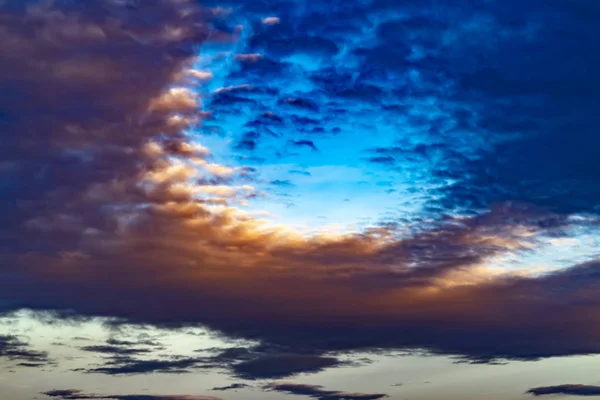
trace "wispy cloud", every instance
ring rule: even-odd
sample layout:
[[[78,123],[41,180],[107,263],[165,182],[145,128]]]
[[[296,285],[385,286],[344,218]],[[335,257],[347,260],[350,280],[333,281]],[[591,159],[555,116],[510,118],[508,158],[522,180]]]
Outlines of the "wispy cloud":
[[[42,367],[47,365],[51,362],[48,357],[48,353],[44,351],[39,351],[31,349],[27,342],[24,341],[17,336],[11,335],[0,335],[0,358],[5,358],[17,362],[19,366],[32,367]]]

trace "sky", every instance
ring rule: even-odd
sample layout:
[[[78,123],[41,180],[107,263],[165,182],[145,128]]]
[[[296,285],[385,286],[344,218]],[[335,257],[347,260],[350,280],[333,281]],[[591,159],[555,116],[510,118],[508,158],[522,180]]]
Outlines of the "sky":
[[[600,2],[591,0],[159,0],[0,0],[0,400],[250,400],[254,399],[379,400],[454,400],[600,397],[600,170],[598,159],[600,115]]]

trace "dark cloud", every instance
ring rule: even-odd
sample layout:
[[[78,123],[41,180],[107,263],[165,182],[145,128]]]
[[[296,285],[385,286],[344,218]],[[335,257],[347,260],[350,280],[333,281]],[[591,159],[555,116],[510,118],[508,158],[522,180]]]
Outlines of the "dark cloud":
[[[268,37],[264,38],[257,34],[253,39],[257,46],[263,45],[267,54],[271,54],[277,57],[284,57],[302,53],[317,56],[334,56],[339,50],[336,43],[326,38],[315,36],[297,36],[285,38],[276,38]]]
[[[318,109],[318,105],[313,101],[309,99],[288,97],[279,101],[283,104],[286,104],[291,106],[316,112]]]
[[[84,369],[87,373],[98,373],[108,375],[129,375],[155,373],[171,373],[178,374],[191,372],[196,368],[200,367],[204,360],[197,358],[161,359],[136,359],[125,356],[126,357],[116,357],[108,360],[104,366],[100,367]]]
[[[99,353],[115,357],[115,358],[131,356],[138,354],[147,354],[161,348],[159,343],[148,339],[135,341],[125,340],[121,340],[113,338],[109,338],[105,343],[105,344],[91,345],[79,347],[80,350],[90,352]]]
[[[257,131],[247,131],[242,137],[242,138],[236,147],[237,149],[248,150],[253,150],[257,148],[258,142],[261,137],[261,133]]]
[[[63,390],[53,390],[42,393],[50,397],[57,397],[66,398],[74,396],[76,396],[82,392],[81,390],[71,389],[65,389]]]
[[[596,386],[576,384],[566,384],[564,385],[560,385],[544,387],[539,387],[531,389],[526,392],[527,394],[531,394],[535,396],[556,395],[586,396],[600,396],[600,386]]]
[[[295,141],[290,141],[289,143],[294,146],[297,147],[307,147],[314,151],[318,151],[318,149],[314,143],[313,141],[307,140],[299,140]]]
[[[250,388],[251,386],[241,383],[235,383],[230,385],[221,387],[216,387],[211,390],[215,391],[219,391],[234,390],[239,389]]]
[[[17,366],[29,368],[31,368],[42,367],[46,365],[46,363],[44,362],[39,363],[37,362],[21,362],[15,365]]]
[[[395,159],[393,157],[389,156],[381,157],[372,157],[368,159],[369,162],[377,164],[389,165],[393,165],[395,163]]]
[[[137,352],[130,352],[123,349],[103,348],[111,346],[101,346],[97,349],[83,350],[99,352],[111,356],[104,359],[102,366],[91,366],[81,370],[88,373],[98,373],[108,375],[133,375],[153,373],[167,373],[182,374],[200,370],[213,369],[228,371],[239,378],[253,380],[257,379],[280,378],[290,377],[302,373],[312,373],[321,371],[327,368],[354,365],[347,361],[342,361],[334,357],[324,356],[319,353],[290,353],[282,346],[259,345],[248,347],[235,347],[223,349],[212,349],[198,350],[202,352],[208,352],[213,354],[194,357],[174,356],[164,356],[152,359],[140,358]]]
[[[10,335],[0,335],[0,358],[6,358],[10,360],[20,361],[19,365],[27,367],[38,367],[47,365],[50,361],[47,352],[32,350],[27,342],[21,340],[18,336]]]
[[[80,390],[70,389],[63,390],[53,390],[41,393],[42,394],[56,399],[65,400],[103,399],[112,400],[220,400],[219,398],[210,396],[180,395],[157,395],[135,394],[123,395],[115,394],[109,395],[87,394]]]
[[[246,361],[238,363],[233,366],[233,370],[240,378],[251,379],[275,379],[289,377],[301,373],[314,373],[319,372],[327,368],[340,366],[346,364],[333,357],[325,357],[316,355],[296,354],[277,354],[275,355],[266,355]]]
[[[597,204],[600,193],[594,183],[600,175],[592,149],[596,142],[592,133],[598,129],[600,104],[597,100],[597,89],[600,85],[600,77],[595,72],[600,64],[600,59],[592,38],[600,32],[598,26],[587,17],[595,18],[600,16],[600,9],[590,1],[571,5],[553,1],[535,9],[540,22],[534,34],[528,37],[525,31],[537,24],[509,11],[514,2],[496,2],[486,11],[495,18],[497,27],[509,29],[514,33],[505,39],[498,38],[495,44],[489,47],[479,46],[476,51],[477,58],[464,65],[450,65],[455,71],[458,101],[470,108],[480,117],[471,119],[469,129],[479,132],[479,136],[490,145],[489,150],[482,150],[477,158],[466,162],[452,158],[457,162],[453,165],[458,181],[444,192],[443,205],[447,207],[487,207],[496,201],[518,201],[531,203],[560,213],[598,213]],[[560,59],[568,60],[564,62],[555,62]]]
[[[290,188],[296,186],[289,180],[274,180],[270,182],[270,185],[281,187],[285,187]]]
[[[131,348],[107,345],[92,345],[88,346],[80,347],[81,350],[89,352],[94,352],[106,354],[119,355],[129,355],[134,354],[147,353],[151,351],[149,349]]]
[[[328,368],[354,365],[348,361],[343,361],[335,357],[322,355],[319,351],[315,352],[304,349],[302,353],[292,353],[293,348],[287,348],[282,345],[273,346],[268,344],[263,344],[251,347],[236,347],[224,349],[212,349],[217,352],[211,356],[204,358],[204,367],[227,369],[233,374],[240,378],[249,380],[286,378],[303,373],[315,373]]]
[[[329,390],[325,390],[322,386],[315,385],[288,383],[275,383],[265,386],[265,389],[272,391],[277,391],[295,395],[307,396],[321,400],[376,400],[388,397],[386,394],[376,393],[378,394],[357,393],[353,393]]]
[[[308,176],[311,176],[311,173],[307,171],[297,170],[289,170],[288,173],[293,174]]]
[[[106,344],[110,346],[133,346],[137,345],[154,346],[160,346],[160,343],[156,341],[150,339],[146,339],[147,336],[141,335],[136,341],[126,340],[120,339],[110,338],[106,340]]]
[[[1,154],[0,201],[6,212],[1,215],[1,246],[14,254],[26,251],[76,253],[80,250],[82,230],[96,238],[115,229],[118,217],[105,207],[127,209],[145,196],[134,181],[144,170],[157,167],[140,152],[147,141],[170,137],[170,142],[181,142],[180,124],[170,119],[172,112],[179,111],[189,126],[199,117],[193,94],[184,90],[174,90],[160,95],[173,81],[175,74],[187,66],[196,45],[209,38],[224,40],[206,21],[216,18],[205,10],[183,2],[176,4],[167,0],[161,0],[129,10],[116,3],[103,2],[97,3],[62,2],[57,4],[34,1],[10,2],[0,6],[3,36],[2,53],[11,54],[0,62],[2,96],[0,106],[5,114],[0,123],[6,139]],[[119,198],[111,205],[104,200],[112,193]],[[14,265],[14,261],[3,258],[2,265]],[[44,239],[49,230],[53,231],[53,240]],[[29,237],[26,243],[16,238],[21,235]],[[152,196],[155,200],[162,195],[157,190]]]

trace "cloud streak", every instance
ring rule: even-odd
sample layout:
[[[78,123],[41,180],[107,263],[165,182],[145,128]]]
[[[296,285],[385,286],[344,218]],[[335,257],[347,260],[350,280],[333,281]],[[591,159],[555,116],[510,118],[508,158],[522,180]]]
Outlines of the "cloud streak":
[[[585,385],[577,384],[564,384],[566,385],[561,385],[542,387],[533,388],[527,391],[526,394],[531,394],[535,396],[558,395],[585,396],[600,396],[600,386]]]
[[[28,367],[38,367],[47,365],[50,361],[47,352],[32,350],[29,345],[18,337],[13,335],[0,335],[0,358],[6,358],[6,359],[18,362],[18,365]]]
[[[47,396],[55,399],[64,400],[102,399],[113,400],[220,400],[219,398],[211,396],[179,395],[152,395],[140,394],[118,395],[120,394],[107,395],[87,394],[80,390],[72,389],[65,389],[61,390],[53,390],[42,393]]]
[[[320,400],[376,400],[388,397],[386,394],[376,393],[378,394],[357,393],[353,393],[329,390],[325,390],[322,386],[314,385],[287,383],[275,383],[265,386],[265,389],[275,391],[296,395],[308,396]]]

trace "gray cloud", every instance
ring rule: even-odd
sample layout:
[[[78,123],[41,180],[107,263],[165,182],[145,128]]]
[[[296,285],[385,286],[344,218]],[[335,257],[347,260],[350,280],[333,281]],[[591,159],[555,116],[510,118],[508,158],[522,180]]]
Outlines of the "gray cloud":
[[[124,400],[222,400],[216,397],[210,396],[180,395],[157,395],[135,394],[121,395],[117,394],[107,395],[87,394],[80,390],[72,389],[66,389],[62,390],[53,390],[41,393],[49,397],[62,400],[87,400],[91,399]]]
[[[321,400],[376,400],[388,397],[386,394],[376,393],[378,394],[356,393],[352,393],[340,391],[329,390],[325,390],[322,386],[314,385],[287,383],[275,383],[265,386],[265,389],[273,391],[277,391],[295,395],[300,395],[307,396]]]
[[[566,385],[561,385],[542,387],[533,388],[527,391],[526,394],[531,394],[535,396],[556,395],[586,396],[600,396],[600,386],[585,385],[577,384],[564,384]]]
[[[0,335],[0,358],[6,358],[10,360],[18,361],[20,366],[31,367],[39,367],[47,365],[50,363],[47,352],[43,351],[38,351],[31,349],[28,343],[22,340],[18,336],[10,335]]]

